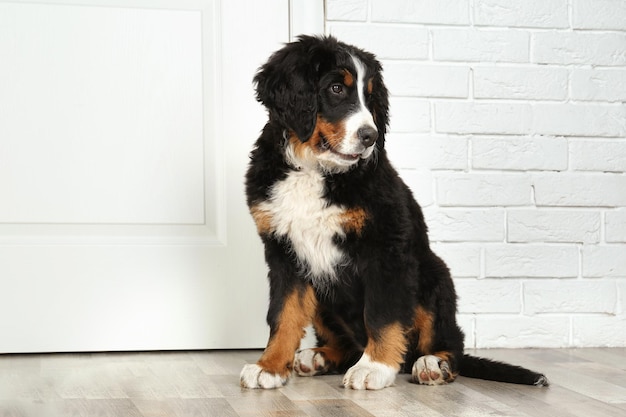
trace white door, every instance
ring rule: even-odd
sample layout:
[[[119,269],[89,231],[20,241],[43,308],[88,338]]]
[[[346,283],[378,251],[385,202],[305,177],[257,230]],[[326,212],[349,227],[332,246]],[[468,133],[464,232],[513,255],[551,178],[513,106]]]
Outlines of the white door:
[[[254,97],[251,80],[256,68],[289,37],[290,8],[287,0],[72,0],[0,1],[0,352],[91,351],[262,347],[266,340],[265,310],[268,299],[262,248],[245,205],[243,180],[248,154],[265,120],[265,113]]]

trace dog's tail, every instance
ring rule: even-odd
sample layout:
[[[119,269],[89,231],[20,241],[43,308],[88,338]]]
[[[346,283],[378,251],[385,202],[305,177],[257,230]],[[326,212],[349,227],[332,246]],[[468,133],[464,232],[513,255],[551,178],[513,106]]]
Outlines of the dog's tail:
[[[459,371],[460,375],[472,378],[477,378],[487,380],[528,385],[543,386],[548,386],[549,382],[545,375],[530,370],[522,367],[488,359],[465,354],[462,358],[459,365]]]

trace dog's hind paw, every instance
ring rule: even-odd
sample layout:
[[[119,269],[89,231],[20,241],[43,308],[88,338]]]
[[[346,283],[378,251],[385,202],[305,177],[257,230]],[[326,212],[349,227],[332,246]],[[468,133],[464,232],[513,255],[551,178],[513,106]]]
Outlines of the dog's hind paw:
[[[450,368],[449,363],[433,355],[427,355],[419,358],[414,364],[412,370],[412,381],[424,385],[441,385],[446,383],[450,376]]]
[[[312,376],[325,373],[328,371],[329,367],[322,353],[313,349],[304,349],[296,352],[294,363],[294,369],[299,376]]]
[[[240,383],[241,387],[254,389],[258,388],[265,389],[272,389],[284,386],[287,382],[289,376],[283,376],[279,374],[268,372],[264,370],[257,364],[246,364],[243,368],[240,375]]]

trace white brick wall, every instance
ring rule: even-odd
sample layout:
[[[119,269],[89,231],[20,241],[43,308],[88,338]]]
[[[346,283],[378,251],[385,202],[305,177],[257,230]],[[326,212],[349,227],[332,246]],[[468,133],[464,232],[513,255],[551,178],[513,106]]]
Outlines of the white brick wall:
[[[465,330],[467,347],[521,347],[626,346],[626,0],[326,0],[326,31],[376,53],[384,65],[386,82],[391,94],[391,126],[387,144],[390,157],[424,209],[435,251],[448,263],[455,278],[459,300],[459,322]]]

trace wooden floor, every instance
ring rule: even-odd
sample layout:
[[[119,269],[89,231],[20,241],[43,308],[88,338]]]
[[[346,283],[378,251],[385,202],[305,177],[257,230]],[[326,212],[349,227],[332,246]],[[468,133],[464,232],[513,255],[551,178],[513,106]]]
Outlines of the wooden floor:
[[[0,355],[0,416],[38,416],[45,417],[64,416],[165,416],[169,417],[182,416],[410,416],[433,417],[469,416],[626,417],[626,348],[612,349],[522,350],[490,350],[469,352],[526,366],[544,372],[553,384],[548,389],[489,382],[460,377],[454,384],[436,387],[419,386],[409,383],[406,374],[397,378],[395,386],[379,391],[354,391],[341,388],[341,376],[336,375],[310,378],[294,377],[286,387],[269,391],[240,389],[239,372],[244,363],[257,361],[260,351],[233,351],[23,355]]]

